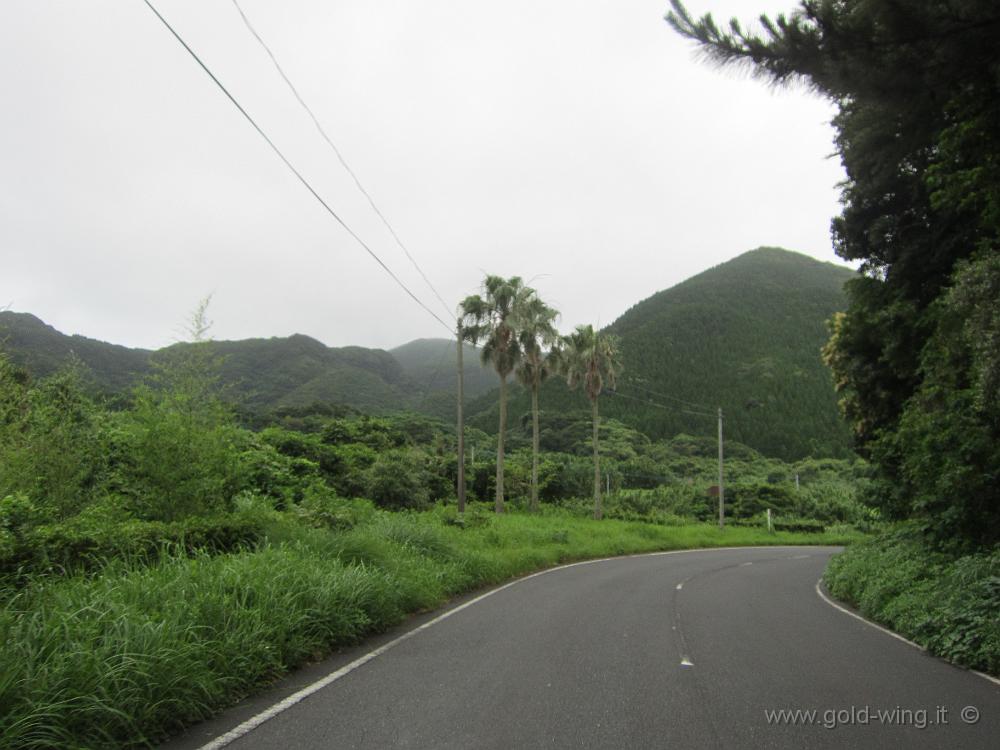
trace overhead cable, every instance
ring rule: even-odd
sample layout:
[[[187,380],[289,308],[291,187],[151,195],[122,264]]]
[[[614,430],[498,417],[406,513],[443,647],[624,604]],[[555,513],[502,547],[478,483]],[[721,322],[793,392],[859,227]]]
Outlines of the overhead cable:
[[[673,406],[669,406],[657,403],[650,399],[631,396],[616,390],[611,392],[616,397],[620,397],[636,401],[644,404],[653,406],[670,411],[678,412],[686,414],[714,418],[718,415],[705,412],[696,411]]]
[[[696,409],[712,409],[709,406],[689,401],[670,395],[656,392],[637,384],[634,380],[625,380],[623,384],[659,398],[663,398],[677,402]]]
[[[453,333],[453,327],[444,321],[410,290],[368,245],[330,206],[317,192],[264,131],[179,34],[159,12],[149,0],[142,0],[191,56],[257,132],[286,166],[321,205],[403,290],[411,298],[442,325],[449,333]]]
[[[305,101],[280,64],[273,52],[254,27],[237,0],[231,0],[246,27],[270,58],[275,68],[301,106],[309,116],[319,133],[332,150],[342,167],[350,175],[359,191],[364,195],[373,211],[377,215],[429,288],[441,303],[448,315],[452,315],[452,310],[443,299],[409,251],[362,183],[325,130],[317,117]]]

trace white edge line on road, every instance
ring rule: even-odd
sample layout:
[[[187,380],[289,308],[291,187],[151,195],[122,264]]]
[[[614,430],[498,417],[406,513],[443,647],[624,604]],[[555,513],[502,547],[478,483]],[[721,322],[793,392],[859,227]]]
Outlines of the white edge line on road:
[[[816,582],[815,588],[817,595],[830,606],[914,648],[930,655],[927,649],[919,644],[854,612],[832,600],[821,589],[822,578]],[[986,680],[1000,686],[1000,679],[974,669],[970,669],[952,664],[960,669],[973,673]],[[941,659],[950,664],[947,660]]]
[[[634,557],[657,556],[697,552],[732,550],[771,549],[782,546],[792,547],[804,545],[766,545],[738,547],[712,547],[692,549],[663,551],[579,561],[546,569],[521,577],[490,590],[450,610],[388,642],[294,693],[240,724],[231,730],[200,747],[199,750],[220,750],[296,704],[424,630],[481,601],[510,587],[532,578],[573,567]]]

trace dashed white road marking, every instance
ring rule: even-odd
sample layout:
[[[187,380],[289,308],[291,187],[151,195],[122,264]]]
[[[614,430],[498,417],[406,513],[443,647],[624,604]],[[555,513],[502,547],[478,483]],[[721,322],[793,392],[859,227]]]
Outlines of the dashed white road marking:
[[[433,619],[403,634],[296,692],[245,721],[231,730],[200,747],[199,750],[220,750],[296,704],[417,634],[475,604],[508,588],[533,578],[569,568],[609,561],[641,557],[663,556],[702,552],[769,549],[773,545],[730,547],[713,547],[663,551],[586,560],[545,569],[516,579],[482,594],[452,609],[447,610]],[[779,545],[787,548],[797,545]]]

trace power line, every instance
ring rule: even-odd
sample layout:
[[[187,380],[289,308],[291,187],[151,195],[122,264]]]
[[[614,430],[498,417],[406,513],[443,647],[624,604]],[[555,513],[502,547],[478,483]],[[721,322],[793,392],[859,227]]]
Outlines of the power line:
[[[372,197],[362,184],[354,171],[348,164],[340,151],[328,135],[318,119],[285,72],[272,51],[256,30],[239,4],[237,0],[232,0],[246,27],[270,58],[275,68],[301,106],[312,120],[319,133],[333,151],[341,165],[352,178],[358,190],[364,195],[372,209],[382,222],[429,288],[441,303],[448,315],[452,315],[452,310],[440,295],[411,254],[390,223],[380,210]]]
[[[673,396],[656,392],[639,385],[634,380],[627,380],[623,384],[645,392],[651,395],[670,400],[698,409],[709,409],[712,407],[702,404],[689,401]]]
[[[616,391],[612,391],[615,397],[620,397],[636,401],[644,404],[653,406],[670,411],[678,412],[686,414],[714,418],[718,415],[695,411],[673,406],[669,406],[657,403],[649,399],[632,396]]]
[[[349,234],[415,302],[439,322],[451,335],[453,327],[446,323],[409,289],[368,245],[346,223],[317,192],[305,178],[292,164],[279,148],[211,71],[208,67],[153,5],[149,0],[143,0],[149,8],[238,110],[288,168],[321,205]]]

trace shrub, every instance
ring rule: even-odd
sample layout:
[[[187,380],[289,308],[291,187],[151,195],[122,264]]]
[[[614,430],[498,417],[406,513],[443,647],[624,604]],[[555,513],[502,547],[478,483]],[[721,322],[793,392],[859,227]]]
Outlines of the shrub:
[[[821,521],[805,518],[777,518],[772,521],[773,528],[777,531],[782,531],[806,533],[822,533],[826,530],[825,526]]]
[[[996,616],[1000,608],[1000,550],[957,556],[947,555],[932,549],[915,526],[900,526],[870,541],[852,546],[832,560],[824,576],[826,584],[834,595],[858,607],[862,613],[926,647],[929,651],[962,665],[1000,675],[1000,621]]]
[[[139,517],[148,520],[172,521],[199,514],[217,514],[231,509],[231,499],[239,489],[241,431],[213,413],[201,413],[186,400],[141,388],[134,410],[114,416],[116,424],[110,439],[109,453],[117,457],[112,488],[116,493],[129,498],[130,509]]]
[[[412,449],[390,451],[380,454],[365,474],[366,495],[380,507],[393,509],[418,508],[426,507],[431,500],[429,488],[430,478],[426,458],[421,452]]]
[[[725,488],[726,500],[731,509],[727,508],[727,512],[738,518],[749,518],[764,512],[769,508],[776,514],[791,514],[796,512],[798,501],[792,488],[782,485],[775,485],[762,482],[743,482],[734,484]]]
[[[297,517],[306,524],[316,528],[324,528],[336,530],[347,530],[371,519],[375,512],[375,507],[369,499],[345,499],[336,495],[332,489],[319,482],[314,482],[305,489],[302,499],[293,507]]]
[[[99,411],[83,389],[84,372],[80,363],[73,363],[46,380],[32,385],[0,355],[0,497],[21,492],[34,499],[45,498],[45,511],[56,518],[65,518],[77,512],[88,503],[93,487],[101,481],[105,463],[100,446],[99,433],[101,421]]]
[[[104,506],[79,515],[67,521],[36,526],[19,538],[15,537],[0,559],[0,574],[20,576],[31,573],[86,571],[98,569],[116,558],[153,560],[167,549],[189,554],[199,551],[215,554],[231,552],[255,545],[263,538],[264,520],[260,514],[243,513],[214,516],[194,517],[175,522],[146,521],[129,518]]]

